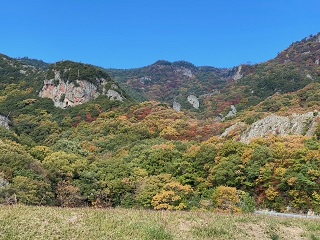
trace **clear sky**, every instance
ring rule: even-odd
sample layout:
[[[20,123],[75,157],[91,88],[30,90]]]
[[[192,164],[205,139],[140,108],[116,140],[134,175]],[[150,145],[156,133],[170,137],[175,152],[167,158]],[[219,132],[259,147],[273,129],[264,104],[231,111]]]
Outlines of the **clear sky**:
[[[248,62],[255,63],[266,61],[273,58],[292,43],[310,35],[320,33],[320,0],[314,0],[0,0],[1,13],[0,18],[0,53],[13,57],[26,57],[39,59],[51,63],[63,60],[69,60],[97,65],[108,68],[133,68],[149,65],[160,59],[171,61],[186,60],[198,66],[231,67]]]

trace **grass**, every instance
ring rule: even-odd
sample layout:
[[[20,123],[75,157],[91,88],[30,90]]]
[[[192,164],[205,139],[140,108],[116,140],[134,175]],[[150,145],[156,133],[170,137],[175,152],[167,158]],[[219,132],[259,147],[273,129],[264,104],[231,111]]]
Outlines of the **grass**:
[[[0,206],[0,239],[6,239],[10,240],[19,239],[75,239],[79,240],[84,239],[140,239],[144,240],[203,239],[293,239],[309,239],[311,240],[320,239],[320,221],[309,219],[294,219],[255,215],[225,215],[198,211],[184,212],[154,211],[131,209],[119,209],[65,208],[41,207],[34,207],[17,205],[15,206]]]

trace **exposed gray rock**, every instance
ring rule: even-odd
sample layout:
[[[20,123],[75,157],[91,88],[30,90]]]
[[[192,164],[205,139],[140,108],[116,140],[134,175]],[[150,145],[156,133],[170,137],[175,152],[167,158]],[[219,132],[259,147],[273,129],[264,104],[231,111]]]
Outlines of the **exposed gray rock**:
[[[200,104],[199,105],[199,101],[196,96],[192,95],[190,95],[187,97],[187,101],[196,109],[198,109]]]
[[[183,67],[180,68],[175,70],[176,73],[181,74],[190,78],[194,77],[194,75],[190,69]]]
[[[319,65],[320,61],[320,59],[317,59],[315,62],[315,64]]]
[[[234,105],[229,106],[231,107],[231,110],[228,112],[226,116],[222,118],[222,122],[223,121],[227,118],[233,117],[237,115],[237,111]]]
[[[59,71],[54,71],[54,79],[44,80],[44,85],[42,89],[39,93],[39,96],[43,98],[49,98],[53,100],[55,106],[61,108],[71,107],[85,103],[96,98],[101,94],[98,90],[97,85],[85,80],[76,80],[74,84],[74,82],[65,82],[61,79],[61,75]],[[112,84],[111,87],[107,87],[109,83],[103,78],[97,79],[97,83],[102,86],[102,93],[108,96],[112,100],[123,101],[123,97],[114,89],[118,89],[117,84]]]
[[[114,89],[118,89],[119,88],[116,84],[112,84],[111,87],[112,88]]]
[[[240,141],[246,143],[250,142],[252,139],[257,138],[265,137],[269,135],[300,135],[311,136],[313,135],[318,124],[316,120],[316,114],[313,112],[302,114],[294,114],[289,116],[285,116],[271,115],[267,117],[252,124],[241,136]]]
[[[143,77],[139,78],[140,83],[145,84],[147,82],[151,82],[152,79],[149,77]]]
[[[9,122],[10,122],[8,118],[4,116],[0,115],[0,126],[5,128],[8,129],[9,129]]]
[[[307,74],[306,77],[312,80],[313,80],[312,76],[309,74]]]
[[[220,136],[221,138],[229,136],[232,132],[237,131],[242,131],[246,129],[247,125],[247,124],[243,122],[239,122],[231,126],[226,129],[225,130]]]
[[[123,98],[117,91],[110,89],[108,90],[106,95],[111,99],[109,100],[114,100],[123,101]]]
[[[238,68],[236,73],[233,77],[234,80],[237,81],[235,80],[240,80],[243,76],[241,73],[242,68],[241,64]]]
[[[82,81],[76,80],[77,85],[76,87],[74,83],[64,82],[60,80],[56,86],[54,83],[54,79],[50,80],[45,80],[44,85],[42,89],[38,95],[43,98],[48,98],[52,99],[56,107],[64,108],[79,105],[94,99],[99,96],[99,94],[95,85],[87,81],[83,80]]]
[[[175,101],[173,103],[173,109],[178,112],[182,111],[181,110],[181,104]]]

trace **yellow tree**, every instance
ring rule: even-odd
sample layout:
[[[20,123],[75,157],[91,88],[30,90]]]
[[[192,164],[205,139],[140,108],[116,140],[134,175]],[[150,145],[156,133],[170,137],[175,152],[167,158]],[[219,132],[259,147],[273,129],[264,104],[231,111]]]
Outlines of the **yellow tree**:
[[[213,195],[213,199],[215,208],[219,211],[227,213],[234,213],[241,212],[241,208],[239,206],[240,202],[239,191],[234,187],[221,186],[217,187]]]
[[[156,194],[152,199],[151,203],[155,210],[181,210],[186,209],[189,207],[187,201],[193,192],[193,189],[188,185],[183,185],[178,182],[170,182],[165,185],[160,193]]]

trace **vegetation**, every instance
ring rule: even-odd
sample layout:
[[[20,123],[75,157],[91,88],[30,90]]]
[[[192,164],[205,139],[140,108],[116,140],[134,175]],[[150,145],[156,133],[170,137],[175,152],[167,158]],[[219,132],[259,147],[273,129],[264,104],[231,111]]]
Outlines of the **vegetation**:
[[[301,219],[277,218],[265,216],[249,215],[228,215],[214,214],[210,212],[179,212],[161,211],[157,212],[153,211],[133,209],[94,209],[82,208],[78,209],[42,207],[30,207],[18,205],[11,207],[0,207],[0,239],[7,239],[114,239],[157,239],[161,240],[178,239],[283,239],[319,239],[320,233],[319,220]]]
[[[49,67],[49,63],[47,63],[41,60],[29,58],[28,57],[24,57],[22,58],[18,58],[16,59],[26,65],[33,66],[36,68],[40,69],[45,70]]]
[[[167,61],[161,60],[149,66],[141,68],[124,70],[110,69],[106,70],[113,78],[121,83],[138,101],[153,100],[165,102],[171,105],[174,100],[180,103],[183,110],[189,110],[197,113],[198,116],[205,118],[216,116],[222,113],[225,114],[230,110],[230,105],[235,105],[237,109],[244,110],[259,103],[269,97],[275,94],[293,92],[303,88],[310,83],[320,81],[320,69],[319,64],[320,44],[318,41],[319,33],[315,36],[311,36],[298,42],[293,43],[290,47],[282,52],[274,59],[264,63],[258,64],[242,64],[240,73],[242,78],[234,82],[233,78],[238,70],[237,66],[231,69],[219,69],[211,67],[197,67],[190,63],[182,61],[172,63]],[[200,111],[193,108],[186,100],[187,96],[191,94],[197,96],[200,100]]]
[[[169,103],[171,106],[174,100],[179,102],[184,110],[192,110],[192,106],[187,101],[187,96],[191,94],[200,97],[200,96],[223,88],[228,83],[227,79],[231,77],[235,72],[235,68],[230,70],[205,67],[197,67],[190,63],[183,61],[171,62],[160,60],[149,66],[141,68],[124,70],[112,69],[106,69],[112,78],[121,83],[121,86],[128,92],[130,92],[135,99],[139,101],[154,100]]]
[[[103,70],[91,65],[79,63],[77,63],[70,61],[62,61],[51,65],[50,66],[47,72],[46,78],[51,79],[55,77],[55,72],[59,72],[60,77],[63,81],[67,82],[74,82],[77,80],[86,80],[94,84],[99,84],[98,79],[104,78],[106,80],[111,80],[110,76],[104,71]]]
[[[115,207],[163,210],[207,210],[222,213],[247,213],[259,208],[305,213],[310,209],[320,214],[320,141],[320,126],[316,128],[314,136],[273,136],[263,139],[256,139],[247,144],[219,137],[224,129],[241,120],[249,124],[271,113],[285,114],[311,112],[318,115],[320,84],[306,75],[304,66],[295,67],[296,61],[282,63],[280,58],[273,61],[255,66],[243,66],[244,78],[231,84],[223,77],[235,70],[218,70],[206,67],[198,68],[187,62],[172,63],[160,61],[142,70],[141,75],[151,71],[153,75],[150,83],[148,77],[131,79],[149,86],[154,92],[161,91],[163,69],[170,69],[167,80],[173,84],[164,86],[168,95],[156,95],[167,101],[177,89],[174,84],[181,83],[185,90],[176,93],[180,96],[190,93],[191,85],[196,86],[197,93],[211,91],[211,87],[221,86],[221,92],[203,97],[204,102],[212,109],[201,108],[198,112],[204,112],[203,116],[225,114],[231,104],[237,104],[238,109],[242,110],[236,118],[218,122],[215,118],[202,119],[189,112],[177,112],[165,103],[153,101],[138,103],[129,100],[124,102],[112,101],[102,95],[93,101],[72,108],[62,109],[55,108],[51,100],[38,98],[38,92],[44,80],[54,78],[58,70],[64,82],[85,79],[96,84],[99,78],[111,79],[106,72],[93,66],[65,61],[51,65],[47,71],[28,66],[3,55],[0,61],[0,113],[10,119],[10,130],[0,128],[0,203],[9,204],[45,205],[67,207]],[[196,83],[202,81],[198,76],[206,78],[208,82],[217,80],[216,85],[198,87]],[[187,77],[179,72],[187,68],[198,74]],[[205,238],[201,231],[194,237]],[[155,232],[164,232],[162,228],[154,228]],[[307,67],[316,74],[314,65]],[[124,73],[137,72],[137,68]],[[213,78],[205,77],[205,71]],[[208,227],[208,231],[220,231]]]
[[[320,145],[317,139],[299,136],[273,137],[266,139],[258,139],[248,144],[216,138],[208,138],[215,128],[214,123],[195,128],[201,124],[191,125],[183,113],[177,113],[167,107],[153,103],[144,103],[137,106],[113,108],[110,112],[100,113],[94,121],[82,121],[78,125],[65,127],[53,122],[47,122],[44,118],[30,126],[34,119],[21,114],[17,130],[18,134],[15,141],[12,135],[4,136],[0,144],[2,150],[1,159],[2,181],[5,183],[1,190],[2,202],[9,204],[14,195],[17,202],[35,205],[82,206],[93,206],[106,207],[110,206],[139,207],[158,209],[205,209],[226,212],[242,212],[253,211],[256,204],[260,208],[268,208],[283,212],[290,206],[292,212],[306,212],[312,208],[316,213],[320,213],[319,190],[319,156]]]

